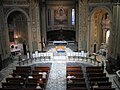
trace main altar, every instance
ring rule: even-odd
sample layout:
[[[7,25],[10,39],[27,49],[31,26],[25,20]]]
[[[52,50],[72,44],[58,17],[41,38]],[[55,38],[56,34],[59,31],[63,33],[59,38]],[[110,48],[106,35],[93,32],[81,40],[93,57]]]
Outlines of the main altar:
[[[56,52],[57,50],[57,53],[64,53],[66,48],[65,46],[56,46],[55,49]]]

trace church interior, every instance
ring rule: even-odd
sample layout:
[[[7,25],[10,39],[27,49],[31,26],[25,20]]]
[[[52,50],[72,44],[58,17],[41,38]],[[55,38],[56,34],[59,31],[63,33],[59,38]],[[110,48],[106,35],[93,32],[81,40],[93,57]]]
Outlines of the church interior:
[[[0,62],[0,90],[120,90],[120,34],[120,6],[120,0],[0,0]]]

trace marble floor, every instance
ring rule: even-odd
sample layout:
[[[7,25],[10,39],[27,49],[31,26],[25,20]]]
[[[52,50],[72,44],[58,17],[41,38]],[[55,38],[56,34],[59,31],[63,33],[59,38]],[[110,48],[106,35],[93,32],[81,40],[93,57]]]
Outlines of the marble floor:
[[[45,64],[43,63],[49,63],[47,64],[51,63],[51,68],[50,73],[47,84],[46,89],[47,90],[66,90],[66,79],[65,81],[66,77],[66,65],[72,63],[77,63],[78,65],[82,65],[83,69],[84,67],[84,65],[95,65],[94,62],[91,62],[84,59],[85,60],[80,59],[82,60],[77,61],[79,60],[70,61],[68,60],[64,60],[48,61],[43,61],[37,60],[34,62],[27,64],[28,65],[34,65],[32,64],[37,65],[39,65],[39,63]],[[10,64],[5,68],[0,71],[0,88],[1,86],[1,82],[4,82],[6,77],[8,77],[11,72],[12,74],[12,70],[15,69],[16,66],[18,66],[18,58],[15,58],[13,62],[13,63]],[[103,71],[106,72],[107,76],[109,77],[109,81],[113,82],[112,83],[112,87],[115,88],[117,89],[115,90],[120,90],[120,83],[117,81],[116,76],[115,74],[108,74],[106,70]],[[106,58],[105,60],[105,57],[100,55],[99,58],[101,60],[105,62]],[[106,68],[106,65],[105,66]]]
[[[46,90],[66,90],[66,63],[64,62],[53,62],[51,68],[49,78],[47,83]]]

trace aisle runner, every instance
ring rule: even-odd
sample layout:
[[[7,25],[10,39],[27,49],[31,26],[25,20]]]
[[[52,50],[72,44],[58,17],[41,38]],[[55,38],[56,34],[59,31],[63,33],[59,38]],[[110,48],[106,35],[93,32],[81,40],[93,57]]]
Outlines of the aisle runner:
[[[66,60],[68,57],[67,58],[66,53],[54,53],[53,60]]]
[[[51,68],[48,80],[46,88],[46,90],[66,90],[66,63],[64,62],[65,63],[61,62],[53,62]]]

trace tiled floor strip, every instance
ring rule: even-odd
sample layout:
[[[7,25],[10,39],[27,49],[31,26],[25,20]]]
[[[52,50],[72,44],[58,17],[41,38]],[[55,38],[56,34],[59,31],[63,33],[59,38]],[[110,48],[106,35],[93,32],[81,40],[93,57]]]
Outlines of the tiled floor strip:
[[[57,62],[53,62],[51,68],[49,76],[48,81],[46,88],[46,90],[66,90],[66,63],[64,62],[59,62],[55,61]]]

